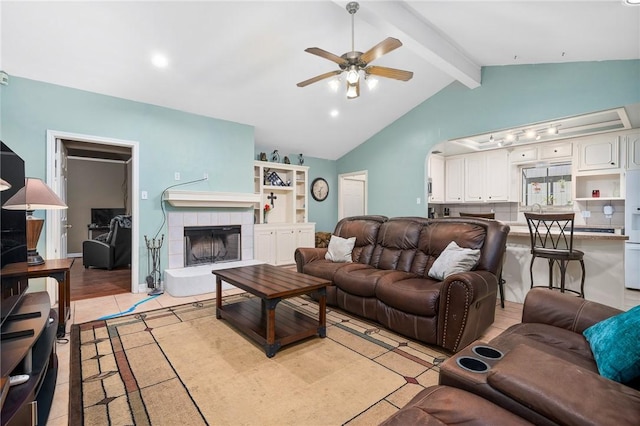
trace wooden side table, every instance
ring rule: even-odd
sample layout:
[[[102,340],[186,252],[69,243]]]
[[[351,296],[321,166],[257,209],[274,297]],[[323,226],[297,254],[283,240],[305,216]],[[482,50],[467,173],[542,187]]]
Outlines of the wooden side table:
[[[28,266],[26,273],[27,278],[39,278],[50,277],[55,279],[58,283],[58,324],[57,337],[63,337],[66,330],[66,321],[70,315],[70,270],[75,259],[70,258],[64,259],[55,259],[45,260],[44,264],[33,266]],[[2,275],[20,274],[24,274],[24,264],[11,264],[2,269]]]

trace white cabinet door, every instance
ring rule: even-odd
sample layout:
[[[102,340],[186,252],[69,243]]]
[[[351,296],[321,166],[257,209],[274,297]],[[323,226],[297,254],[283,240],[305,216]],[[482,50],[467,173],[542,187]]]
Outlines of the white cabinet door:
[[[296,233],[293,228],[287,227],[289,228],[283,228],[276,230],[276,265],[291,264],[295,263],[294,256],[296,245]]]
[[[635,170],[640,169],[640,134],[632,134],[625,137],[627,144],[627,159],[627,169],[631,170]]]
[[[510,167],[508,150],[494,150],[486,153],[485,166],[485,192],[484,196],[486,201],[492,202],[499,201],[508,201],[509,197]]]
[[[523,147],[521,148],[515,148],[511,154],[510,158],[512,163],[517,164],[522,163],[526,163],[537,160],[538,151],[536,147]]]
[[[473,154],[465,157],[465,182],[464,199],[468,202],[477,202],[484,201],[485,179],[485,154]]]
[[[260,226],[254,226],[254,259],[262,261],[274,265],[276,264],[276,233],[274,228],[268,228]]]
[[[297,227],[296,238],[296,247],[315,247],[315,227],[312,223],[311,225],[301,225]]]
[[[572,155],[572,142],[557,144],[542,144],[539,149],[539,160],[546,160],[564,158],[570,158]]]
[[[445,162],[445,202],[455,202],[459,203],[464,201],[464,163],[465,165],[464,157],[458,157],[454,158],[447,158]]]
[[[578,171],[619,168],[619,136],[614,137],[600,136],[599,137],[578,143]]]
[[[445,201],[445,160],[443,156],[431,154],[429,158],[429,167],[428,174],[430,179],[431,189],[431,194],[428,199],[428,202],[433,203],[441,203]]]

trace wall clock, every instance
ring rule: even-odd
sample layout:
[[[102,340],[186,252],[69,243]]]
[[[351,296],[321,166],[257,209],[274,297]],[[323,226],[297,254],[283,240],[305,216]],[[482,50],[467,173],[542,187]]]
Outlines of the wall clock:
[[[319,202],[323,201],[327,198],[329,191],[329,187],[327,181],[323,178],[317,178],[312,181],[311,187],[311,194],[314,199]]]

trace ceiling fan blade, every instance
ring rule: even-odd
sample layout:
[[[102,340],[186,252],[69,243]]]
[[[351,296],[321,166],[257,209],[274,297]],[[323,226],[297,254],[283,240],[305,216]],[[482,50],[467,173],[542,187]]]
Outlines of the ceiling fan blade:
[[[360,58],[361,61],[367,64],[384,55],[402,46],[400,40],[390,37],[389,37],[384,40],[361,55]]]
[[[374,66],[369,66],[364,69],[365,73],[382,77],[405,81],[410,80],[413,76],[413,72],[391,68],[386,67]]]
[[[347,61],[343,58],[334,54],[319,48],[315,47],[305,49],[305,52],[307,52],[321,57],[332,61],[340,65],[346,65]]]
[[[306,86],[327,78],[340,74],[343,70],[335,70],[337,71],[333,71],[322,74],[307,80],[301,82],[296,85],[299,87],[304,87]]]

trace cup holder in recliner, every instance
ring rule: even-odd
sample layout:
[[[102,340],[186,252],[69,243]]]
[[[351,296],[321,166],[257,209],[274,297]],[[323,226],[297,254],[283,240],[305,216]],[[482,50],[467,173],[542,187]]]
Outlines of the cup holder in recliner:
[[[472,350],[475,354],[481,357],[494,360],[497,360],[502,358],[504,354],[500,351],[494,348],[487,346],[479,345],[473,347]]]
[[[490,368],[488,364],[481,360],[477,358],[465,356],[457,358],[456,363],[462,368],[469,371],[477,373],[482,373],[487,372]]]

